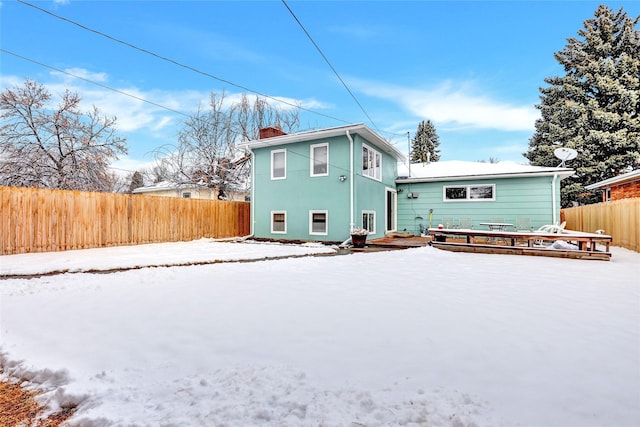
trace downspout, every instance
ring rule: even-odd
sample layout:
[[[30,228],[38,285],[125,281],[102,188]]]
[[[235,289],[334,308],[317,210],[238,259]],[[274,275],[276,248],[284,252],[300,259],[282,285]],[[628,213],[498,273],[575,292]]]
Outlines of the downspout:
[[[248,149],[250,154],[251,164],[251,185],[250,208],[250,234],[246,236],[241,237],[241,240],[245,240],[254,236],[254,229],[255,207],[255,156],[253,151],[249,147]]]
[[[349,177],[350,183],[350,231],[355,228],[354,215],[354,192],[355,188],[354,177],[354,142],[348,130],[346,130],[346,135],[350,143],[350,173]]]
[[[558,176],[557,174],[554,174],[552,182],[552,224],[554,224],[557,222],[556,219],[557,212],[556,203],[557,202],[555,189],[556,187],[556,183]]]

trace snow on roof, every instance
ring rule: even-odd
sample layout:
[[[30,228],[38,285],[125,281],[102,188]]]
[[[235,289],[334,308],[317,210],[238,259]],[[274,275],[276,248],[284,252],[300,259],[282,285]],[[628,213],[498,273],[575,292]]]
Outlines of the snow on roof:
[[[178,190],[192,188],[203,188],[207,187],[203,185],[191,184],[177,184],[170,181],[163,181],[147,186],[135,188],[132,193],[140,193],[153,192],[167,190]]]
[[[489,163],[462,161],[439,161],[428,163],[415,163],[410,165],[411,176],[409,176],[409,169],[407,165],[403,164],[399,164],[398,169],[398,181],[426,181],[457,180],[479,177],[485,178],[502,177],[510,176],[510,177],[534,175],[553,175],[558,174],[562,178],[566,178],[574,173],[573,169],[567,168],[534,166],[508,161],[493,163]]]

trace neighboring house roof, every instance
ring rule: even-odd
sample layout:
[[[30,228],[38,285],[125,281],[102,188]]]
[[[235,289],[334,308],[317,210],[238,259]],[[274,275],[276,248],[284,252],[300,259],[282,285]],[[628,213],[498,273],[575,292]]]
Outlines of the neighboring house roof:
[[[309,141],[339,136],[343,136],[347,133],[360,135],[370,143],[400,160],[404,161],[404,155],[392,145],[376,133],[363,124],[348,125],[330,128],[300,132],[296,133],[249,141],[239,145],[245,146],[251,149],[294,143],[305,141]]]
[[[584,188],[591,190],[619,185],[640,180],[640,169],[633,171],[610,178],[587,186]]]
[[[149,186],[139,187],[133,190],[132,193],[136,194],[139,193],[145,193],[161,191],[173,190],[196,189],[203,189],[208,188],[203,185],[187,184],[176,184],[169,181],[162,181]]]
[[[542,176],[550,176],[557,175],[562,179],[575,174],[571,168],[548,167],[532,166],[509,161],[494,163],[489,163],[462,161],[439,161],[428,163],[413,163],[410,168],[411,176],[409,176],[409,167],[404,164],[399,165],[397,183],[444,181],[517,177]]]

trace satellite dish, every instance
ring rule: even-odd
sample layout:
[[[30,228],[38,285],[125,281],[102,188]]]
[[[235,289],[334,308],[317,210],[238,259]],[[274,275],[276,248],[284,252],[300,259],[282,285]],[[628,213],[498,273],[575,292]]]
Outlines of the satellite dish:
[[[569,160],[575,159],[577,156],[577,151],[573,149],[569,148],[561,147],[554,150],[554,154],[557,158],[561,160],[561,164],[559,166],[561,167],[565,167],[565,162]]]

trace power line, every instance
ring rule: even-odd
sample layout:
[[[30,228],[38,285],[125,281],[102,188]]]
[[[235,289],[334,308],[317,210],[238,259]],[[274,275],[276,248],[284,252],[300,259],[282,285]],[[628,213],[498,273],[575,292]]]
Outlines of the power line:
[[[351,124],[352,122],[310,109],[251,89],[242,85],[238,84],[232,82],[196,68],[171,59],[128,42],[91,28],[65,17],[61,16],[28,2],[24,0],[18,0],[18,2],[58,19],[118,43],[147,54],[156,58],[207,77],[274,101],[283,104],[320,116],[339,122],[347,124]],[[3,49],[1,50],[37,64],[58,71],[103,87],[132,97],[170,111],[176,111],[171,109],[120,91],[90,80],[74,75],[39,62],[7,51]],[[387,131],[381,131],[376,125],[340,77],[308,33],[306,33],[337,76],[375,128],[379,132],[391,135],[401,136],[401,134]],[[178,114],[185,115],[184,113],[178,112]],[[304,27],[299,23],[305,32]]]
[[[111,87],[95,81],[74,74],[43,63],[7,50],[3,48],[0,48],[1,52],[8,54],[21,59],[41,66],[72,77],[118,93],[135,99],[174,113],[190,118],[191,116],[187,114],[137,96]]]
[[[305,108],[301,106],[251,89],[245,86],[237,84],[204,71],[161,55],[110,35],[86,26],[75,21],[56,14],[26,1],[22,0],[18,0],[18,2],[61,20],[67,22],[80,28],[113,41],[172,64],[199,74],[213,79],[229,85],[274,101],[280,103],[305,111],[331,119],[342,123],[349,124],[350,122],[322,113],[309,109]]]
[[[187,114],[148,100],[111,87],[84,77],[79,76],[74,74],[46,64],[41,62],[7,50],[3,48],[0,48],[0,52],[8,54],[18,58],[72,77],[98,86],[106,89],[135,99],[155,106],[162,109],[190,118],[191,116]],[[111,169],[129,172],[136,172],[133,170],[125,169],[111,166],[107,167]],[[306,159],[311,159],[311,156],[298,153],[293,153]],[[329,165],[341,170],[347,171],[347,170],[339,166],[329,163]]]
[[[281,0],[284,5],[301,28],[319,53],[327,64],[331,69],[347,91],[377,131],[379,130],[372,119],[347,85],[333,66],[321,49],[307,30],[289,6],[285,0]]]

